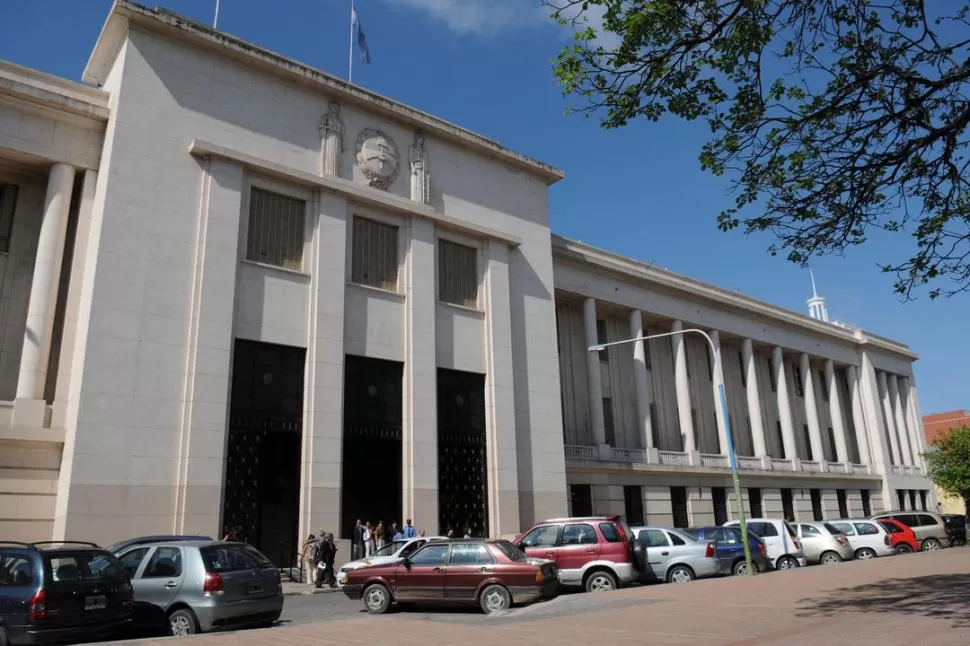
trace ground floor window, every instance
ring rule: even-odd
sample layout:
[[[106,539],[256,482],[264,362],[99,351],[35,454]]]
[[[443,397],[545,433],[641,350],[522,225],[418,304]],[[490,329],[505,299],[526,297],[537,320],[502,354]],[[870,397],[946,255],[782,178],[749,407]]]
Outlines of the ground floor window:
[[[837,494],[839,509],[840,518],[848,518],[849,516],[847,502],[846,492],[843,488],[836,491]]]
[[[901,510],[906,510],[906,494],[905,490],[896,490],[897,497],[898,509]]]
[[[909,490],[909,495],[910,505],[909,509],[913,510],[917,510],[916,495],[917,494],[916,490]]]
[[[795,520],[794,507],[791,489],[781,489],[781,493],[783,513],[785,520],[792,522]]]
[[[644,514],[642,486],[624,486],[625,517],[630,525],[640,525],[644,524]]]
[[[571,515],[575,517],[582,517],[593,515],[592,503],[591,486],[587,484],[575,484],[569,486],[570,492]]]
[[[924,490],[919,491],[921,506],[921,510],[927,511],[927,496],[928,492]]]
[[[673,522],[674,527],[679,528],[686,528],[690,526],[690,522],[687,501],[687,493],[685,487],[670,487]]]
[[[760,488],[748,488],[748,493],[751,518],[758,518],[763,517],[762,496]]]
[[[861,496],[862,500],[863,512],[864,517],[868,518],[871,514],[870,492],[867,490],[861,490]]]
[[[712,498],[714,518],[715,524],[719,526],[727,522],[727,506],[725,489],[722,487],[714,487],[712,490]]]
[[[824,517],[822,507],[820,490],[816,489],[811,489],[810,494],[812,507],[813,517],[816,522],[822,521]]]

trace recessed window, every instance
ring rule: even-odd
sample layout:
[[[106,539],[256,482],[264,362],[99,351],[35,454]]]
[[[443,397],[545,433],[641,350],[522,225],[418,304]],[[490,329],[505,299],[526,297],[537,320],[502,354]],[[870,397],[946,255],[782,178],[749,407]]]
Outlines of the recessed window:
[[[476,248],[444,240],[438,240],[438,269],[439,301],[472,308],[478,307],[478,287],[477,252]]]
[[[305,201],[253,187],[251,191],[246,259],[253,261],[299,271],[303,269],[304,234],[306,205]]]
[[[829,392],[826,379],[822,370],[818,372],[820,386],[821,390],[821,394],[823,401],[828,402],[829,400]]]
[[[9,252],[14,215],[18,192],[18,187],[11,184],[0,184],[0,252],[4,253]]]
[[[606,321],[602,319],[598,319],[596,323],[597,339],[597,343],[600,345],[606,344],[608,340]],[[598,355],[601,361],[608,362],[609,358],[608,348],[599,350]]]
[[[804,396],[804,385],[799,367],[793,363],[792,366],[792,372],[794,384],[796,395],[800,397]]]
[[[358,284],[396,291],[398,284],[398,227],[369,219],[355,216],[353,220],[351,272],[351,281]]]
[[[737,354],[739,362],[741,378],[742,387],[747,387],[747,382],[746,367],[743,356],[741,350],[738,350]]]

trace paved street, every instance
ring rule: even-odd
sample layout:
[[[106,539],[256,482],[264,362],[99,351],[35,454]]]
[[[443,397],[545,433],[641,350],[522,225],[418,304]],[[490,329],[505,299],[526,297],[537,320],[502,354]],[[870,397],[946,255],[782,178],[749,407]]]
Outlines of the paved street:
[[[546,603],[516,609],[501,617],[485,617],[474,611],[392,613],[379,618],[361,613],[341,595],[328,594],[288,597],[285,624],[271,629],[184,639],[202,642],[206,646],[261,646],[271,639],[278,646],[317,645],[324,634],[328,642],[352,646],[373,642],[373,634],[393,635],[396,643],[406,645],[473,643],[484,641],[521,644],[564,640],[581,643],[611,643],[714,644],[784,646],[851,643],[855,646],[901,644],[928,646],[966,644],[970,620],[970,549],[950,549],[935,553],[924,553],[744,578],[728,578],[696,582],[686,585],[657,585],[595,595],[571,594]],[[170,643],[159,640],[141,640],[142,645]]]

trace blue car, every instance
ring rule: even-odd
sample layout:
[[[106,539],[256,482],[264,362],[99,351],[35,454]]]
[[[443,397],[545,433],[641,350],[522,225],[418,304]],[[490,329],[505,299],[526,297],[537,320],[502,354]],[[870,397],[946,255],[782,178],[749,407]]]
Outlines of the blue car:
[[[682,530],[686,533],[700,540],[713,541],[715,545],[715,556],[718,561],[718,573],[724,575],[742,575],[748,573],[744,553],[741,531],[739,527],[721,527],[711,526]],[[765,545],[759,537],[749,531],[748,535],[752,564],[757,572],[764,572],[772,569],[770,560],[767,558]]]

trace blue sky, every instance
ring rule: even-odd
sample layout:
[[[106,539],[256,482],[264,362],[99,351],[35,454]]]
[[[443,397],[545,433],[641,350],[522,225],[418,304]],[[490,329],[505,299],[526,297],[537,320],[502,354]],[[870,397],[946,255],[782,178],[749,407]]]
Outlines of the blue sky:
[[[562,168],[568,177],[551,189],[551,218],[554,231],[804,313],[811,289],[808,272],[766,253],[770,237],[718,232],[715,216],[730,199],[724,182],[699,171],[697,157],[707,126],[667,119],[657,123],[639,123],[619,131],[604,131],[594,119],[564,113],[566,105],[553,76],[551,62],[569,35],[547,18],[536,0],[357,0],[358,13],[370,46],[372,65],[355,64],[354,82],[484,134],[513,149]],[[905,258],[911,240],[905,235],[874,235],[868,244],[844,258],[822,258],[813,262],[816,279],[832,317],[906,343],[922,357],[915,369],[923,413],[970,407],[965,367],[970,351],[970,295],[931,303],[926,297],[904,304],[892,293],[892,277],[879,273],[876,263]],[[341,77],[347,74],[350,0],[221,0],[219,28]],[[7,3],[0,26],[0,57],[77,81],[110,6],[110,0],[33,0]],[[161,6],[211,24],[215,0],[166,0]]]

